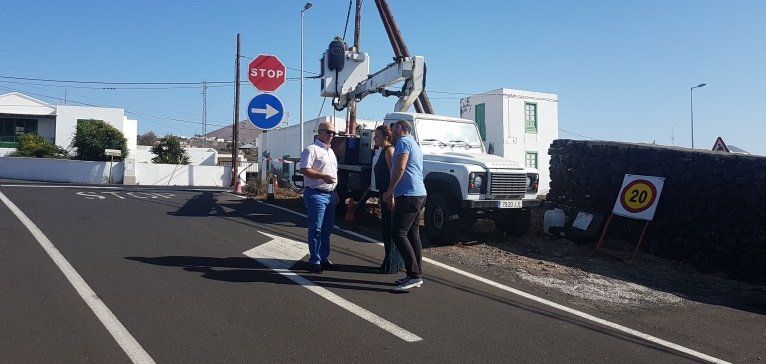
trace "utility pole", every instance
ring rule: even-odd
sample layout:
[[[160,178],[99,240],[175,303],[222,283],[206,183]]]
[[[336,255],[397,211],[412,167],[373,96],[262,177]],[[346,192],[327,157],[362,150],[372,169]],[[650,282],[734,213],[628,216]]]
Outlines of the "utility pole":
[[[304,6],[300,13],[301,18],[300,23],[300,98],[299,133],[300,147],[298,151],[298,156],[302,153],[304,146],[304,110],[303,112],[304,104],[304,57],[303,58],[304,52],[304,28],[303,21],[305,12],[312,7],[312,2],[307,2]]]
[[[354,39],[354,43],[353,47],[355,52],[360,52],[361,23],[362,0],[356,0],[355,26]],[[356,135],[357,107],[357,102],[352,102],[349,106],[348,112],[347,129],[346,131],[347,135]]]
[[[374,0],[383,24],[390,41],[396,57],[410,57],[409,51],[404,41],[400,31],[396,23],[386,0]],[[416,111],[431,114],[435,113],[425,90],[424,89],[414,104]]]
[[[691,148],[694,149],[694,129],[693,108],[693,93],[694,89],[699,88],[706,86],[706,83],[701,83],[697,85],[690,88],[690,111],[691,133]]]
[[[672,126],[671,129],[671,142],[672,146],[675,146],[674,130],[674,126]]]
[[[202,111],[203,133],[203,147],[207,148],[207,86],[207,82],[203,80],[202,85]]]
[[[240,33],[238,33],[236,38],[237,42],[236,49],[235,72],[235,78],[234,82],[235,88],[234,111],[233,130],[232,161],[232,176],[231,187],[239,188],[238,175],[238,149],[239,137],[238,133],[239,123],[240,86],[240,68],[241,50]]]

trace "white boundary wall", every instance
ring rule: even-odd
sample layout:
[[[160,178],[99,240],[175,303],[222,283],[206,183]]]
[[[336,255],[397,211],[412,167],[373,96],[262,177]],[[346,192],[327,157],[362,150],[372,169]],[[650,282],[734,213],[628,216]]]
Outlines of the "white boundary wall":
[[[110,166],[110,162],[83,161],[60,159],[32,158],[0,157],[0,178],[52,182],[95,184],[103,184],[108,182]],[[115,183],[122,183],[124,170],[122,162],[114,162],[112,169],[112,178]]]
[[[139,163],[135,163],[135,184],[140,185],[184,186],[229,187],[231,180],[231,168],[222,166],[179,165]],[[242,177],[244,184],[244,174]]]
[[[200,165],[217,166],[218,152],[212,148],[195,148],[187,147],[186,151],[190,158],[189,162],[192,165]],[[133,151],[129,157],[135,159],[136,163],[152,163],[152,159],[157,156],[151,152],[151,147],[140,145]]]
[[[15,148],[0,148],[0,157],[5,157],[17,151],[17,149]]]
[[[109,177],[110,162],[83,161],[60,159],[0,157],[0,178],[35,181],[92,184],[107,184]],[[134,168],[130,172],[130,179],[136,181],[130,184],[146,185],[228,187],[231,181],[231,167],[220,166],[178,165],[141,163],[130,163]],[[112,177],[113,183],[121,184],[125,178],[125,166],[123,162],[114,162],[112,169]],[[240,177],[243,184],[247,181],[243,172]]]

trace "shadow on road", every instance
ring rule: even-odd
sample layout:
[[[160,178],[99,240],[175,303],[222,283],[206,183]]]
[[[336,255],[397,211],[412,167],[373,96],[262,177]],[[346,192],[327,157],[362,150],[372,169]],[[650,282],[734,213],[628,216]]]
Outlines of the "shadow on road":
[[[179,267],[186,271],[201,273],[203,278],[220,281],[230,282],[251,283],[256,282],[265,283],[295,285],[295,283],[269,268],[262,265],[252,258],[244,257],[232,257],[224,258],[189,256],[162,256],[160,257],[127,257],[125,259],[148,264],[171,267]],[[321,286],[328,288],[350,289],[362,291],[391,292],[392,284],[369,280],[341,278],[305,273],[305,277]],[[351,265],[336,265],[335,271],[355,273],[374,273],[372,267]],[[291,271],[307,271],[307,262],[300,261],[291,266]]]

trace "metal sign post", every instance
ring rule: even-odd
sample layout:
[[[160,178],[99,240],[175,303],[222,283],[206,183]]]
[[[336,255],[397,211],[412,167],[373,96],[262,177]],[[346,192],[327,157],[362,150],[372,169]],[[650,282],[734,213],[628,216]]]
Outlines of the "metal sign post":
[[[121,150],[113,149],[105,149],[104,154],[111,157],[108,181],[109,184],[112,184],[112,170],[114,158],[116,156],[121,158],[122,154]]]

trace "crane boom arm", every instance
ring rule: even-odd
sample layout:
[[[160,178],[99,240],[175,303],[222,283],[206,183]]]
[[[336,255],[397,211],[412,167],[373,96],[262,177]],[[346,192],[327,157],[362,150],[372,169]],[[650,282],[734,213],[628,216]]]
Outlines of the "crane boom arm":
[[[381,70],[371,75],[365,80],[359,83],[355,88],[336,98],[333,103],[336,110],[342,110],[352,103],[361,101],[366,96],[373,93],[380,93],[384,96],[398,96],[399,99],[395,107],[395,112],[406,112],[418,98],[424,88],[425,64],[424,57],[420,56],[413,57],[403,57],[398,59]],[[391,91],[385,89],[402,82],[405,82],[400,91]]]

